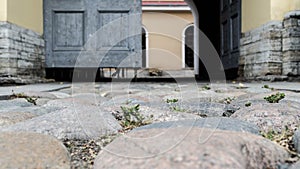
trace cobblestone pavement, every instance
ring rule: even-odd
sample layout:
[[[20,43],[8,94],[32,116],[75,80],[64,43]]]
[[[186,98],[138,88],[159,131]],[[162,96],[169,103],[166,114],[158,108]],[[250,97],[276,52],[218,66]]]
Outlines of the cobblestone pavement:
[[[221,134],[229,131],[232,138],[241,137],[250,138],[254,135],[262,138],[257,145],[262,145],[260,150],[276,154],[268,159],[247,153],[235,154],[240,157],[244,155],[245,159],[238,163],[217,161],[215,167],[224,167],[225,165],[233,167],[239,166],[246,167],[250,162],[252,167],[275,167],[287,168],[298,160],[300,149],[298,145],[300,138],[299,134],[294,134],[298,129],[300,122],[300,82],[259,82],[243,83],[231,81],[226,83],[185,82],[179,80],[177,83],[147,82],[77,83],[50,83],[19,86],[6,86],[0,87],[0,138],[4,138],[19,132],[25,133],[36,133],[31,136],[39,138],[38,134],[57,139],[62,145],[56,143],[48,147],[60,146],[60,152],[65,153],[62,148],[68,151],[66,156],[70,156],[70,165],[65,161],[56,161],[63,168],[92,168],[96,158],[97,165],[101,168],[113,168],[117,166],[110,160],[114,159],[131,168],[135,165],[145,166],[138,161],[133,161],[129,159],[125,162],[120,158],[110,157],[105,151],[106,145],[115,145],[107,147],[116,154],[123,148],[122,137],[128,133],[133,136],[144,131],[158,132],[163,131],[167,128],[182,128],[177,131],[187,131],[191,128],[196,128],[188,138],[193,139],[199,128],[208,131],[218,131],[214,139],[227,138]],[[20,160],[20,163],[30,163],[34,166],[46,166],[47,160],[34,160],[34,156],[29,160]],[[173,166],[176,160],[166,160],[158,158],[162,165],[151,163],[158,168]],[[176,157],[166,154],[166,158],[180,158],[181,164],[186,164],[185,156],[190,153],[186,152],[181,156]],[[0,149],[0,157],[6,154],[15,154],[18,149],[7,150],[3,151]],[[271,140],[274,145],[270,145],[269,149],[265,149],[264,140]],[[9,164],[14,160],[13,157],[0,161],[0,163]],[[253,145],[255,141],[246,142],[240,141],[238,145]],[[0,148],[9,144],[3,139],[0,143]],[[153,152],[146,148],[136,154]],[[101,162],[109,157],[109,166]],[[197,169],[198,163],[191,162],[183,168],[192,164]],[[183,140],[183,148],[193,152],[187,146]],[[215,145],[209,143],[210,152],[215,153],[212,149]],[[31,140],[27,138],[28,146],[32,145]],[[252,158],[262,158],[255,163]],[[171,130],[173,134],[180,136],[175,130]],[[144,144],[160,144],[155,142],[149,143],[144,141]],[[226,156],[227,149],[223,148],[224,156]],[[245,132],[252,135],[240,136]],[[205,147],[201,146],[198,148],[204,151]],[[257,148],[254,153],[261,153]],[[186,159],[200,161],[194,158],[195,152],[192,159]],[[130,153],[130,149],[122,152]],[[168,139],[162,136],[161,140]],[[22,153],[17,155],[22,158]],[[263,165],[259,164],[267,160]],[[231,144],[227,140],[226,144]],[[277,146],[284,150],[279,150]],[[129,147],[133,145],[124,145]],[[56,163],[50,160],[52,164]]]

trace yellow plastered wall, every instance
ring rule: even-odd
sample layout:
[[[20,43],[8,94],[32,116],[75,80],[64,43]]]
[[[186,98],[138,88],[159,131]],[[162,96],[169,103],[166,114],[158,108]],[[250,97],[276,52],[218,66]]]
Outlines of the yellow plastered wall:
[[[272,10],[271,11],[272,20],[283,20],[284,17],[287,12],[296,10],[300,10],[300,0],[284,0],[286,1],[278,0],[272,0],[271,3]]]
[[[242,32],[245,32],[253,29],[260,26],[265,23],[271,20],[271,8],[270,3],[271,5],[271,0],[242,0]]]
[[[7,0],[0,0],[0,21],[6,21],[7,19]]]
[[[270,21],[282,21],[284,17],[284,15],[290,11],[296,10],[300,10],[300,0],[242,0],[242,32],[245,32],[251,30],[260,26]]]
[[[149,55],[148,63],[149,67],[159,68],[166,70],[177,70],[182,68],[182,35],[184,30],[189,24],[193,23],[194,19],[191,12],[187,11],[188,12],[143,12],[143,25],[147,30],[149,34],[148,36],[149,44]]]
[[[291,4],[290,9],[293,10],[300,10],[300,0],[291,0],[293,1],[289,4]]]
[[[292,0],[271,0],[271,20],[273,20],[282,21],[284,17],[285,14],[291,10],[291,6]]]
[[[7,0],[7,21],[15,24],[20,26],[34,31],[40,34],[44,33],[43,32],[43,0]]]

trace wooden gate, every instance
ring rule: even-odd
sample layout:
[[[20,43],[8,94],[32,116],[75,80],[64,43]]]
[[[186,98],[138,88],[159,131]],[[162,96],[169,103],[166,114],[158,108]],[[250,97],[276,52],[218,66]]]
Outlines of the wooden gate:
[[[225,70],[234,69],[238,68],[238,62],[240,53],[239,52],[240,45],[241,23],[241,0],[221,0],[221,54],[221,59]]]
[[[46,43],[46,64],[47,68],[72,68],[76,66],[89,68],[94,67],[125,67],[134,68],[142,66],[141,41],[141,0],[44,0],[44,36]],[[78,64],[78,61],[83,62]]]

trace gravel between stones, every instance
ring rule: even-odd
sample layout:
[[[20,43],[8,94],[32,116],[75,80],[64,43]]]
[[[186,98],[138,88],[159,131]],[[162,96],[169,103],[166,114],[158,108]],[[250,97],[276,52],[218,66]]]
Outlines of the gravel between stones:
[[[107,145],[113,141],[117,136],[118,135],[110,135],[112,136],[101,137],[103,138],[92,140],[63,140],[63,143],[66,147],[70,154],[71,158],[71,169],[76,169],[81,168],[88,169],[92,169],[94,164],[94,161],[99,152]]]

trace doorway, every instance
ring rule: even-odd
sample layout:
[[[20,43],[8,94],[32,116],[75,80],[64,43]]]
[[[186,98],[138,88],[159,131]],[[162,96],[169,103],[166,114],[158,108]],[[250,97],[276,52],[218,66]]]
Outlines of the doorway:
[[[222,62],[222,65],[214,65],[217,67],[223,67],[225,71],[226,77],[228,79],[233,79],[237,77],[238,63],[240,53],[240,49],[241,23],[241,0],[212,0],[208,1],[190,0],[185,0],[193,10],[195,18],[195,27],[200,29],[211,42],[218,53]],[[196,59],[198,60],[194,60],[196,76],[200,79],[208,79],[209,77],[204,63],[202,63],[200,59]],[[201,41],[199,41],[199,34],[195,31],[195,53],[201,53]],[[211,73],[220,73],[220,70],[216,70],[216,72]],[[199,56],[195,56],[194,59],[199,58]],[[202,56],[205,57],[210,57],[208,56]]]
[[[188,68],[193,69],[194,67],[194,24],[191,24],[186,27],[183,32],[183,54],[183,68]]]
[[[240,47],[241,25],[241,0],[221,0],[220,10],[221,12],[221,18],[220,23],[221,31],[221,38],[220,55],[224,68],[227,72],[227,78],[233,78],[237,76],[238,67],[238,63],[240,55]]]
[[[148,38],[148,32],[147,30],[143,25],[142,30],[142,68],[146,68],[149,67],[148,62],[148,57],[149,59],[148,54],[149,43]]]

